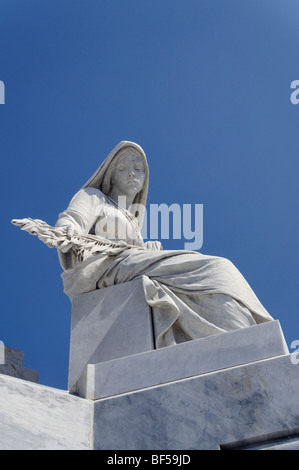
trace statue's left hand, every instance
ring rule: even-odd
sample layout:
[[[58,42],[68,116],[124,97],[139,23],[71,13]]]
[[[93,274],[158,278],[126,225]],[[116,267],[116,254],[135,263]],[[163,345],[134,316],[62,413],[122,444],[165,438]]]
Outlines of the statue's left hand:
[[[157,251],[163,250],[162,244],[158,241],[149,241],[145,243],[145,245],[146,249],[150,250]]]

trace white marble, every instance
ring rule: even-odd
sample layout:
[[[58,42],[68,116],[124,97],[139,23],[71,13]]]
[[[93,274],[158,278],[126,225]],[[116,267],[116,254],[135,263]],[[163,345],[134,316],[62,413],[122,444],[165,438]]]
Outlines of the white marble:
[[[153,341],[152,320],[150,308],[145,301],[141,279],[118,285],[75,296],[72,302],[72,312],[68,388],[70,389],[82,373],[87,364],[98,363],[126,356],[132,355],[153,349]]]
[[[55,226],[63,241],[57,245],[61,265],[63,269],[62,278],[65,292],[72,300],[74,296],[136,280],[142,277],[144,281],[143,290],[147,304],[152,308],[156,348],[178,344],[184,340],[192,340],[272,320],[272,316],[267,312],[237,268],[229,260],[217,256],[205,255],[196,251],[174,250],[163,250],[161,244],[154,241],[144,243],[141,231],[146,208],[149,180],[149,171],[146,156],[142,148],[134,142],[122,141],[113,149],[91,177],[72,198],[68,206],[60,213]],[[37,226],[28,224],[29,233],[37,233]],[[77,245],[81,237],[82,247],[77,251]],[[140,335],[140,330],[136,327],[135,334]],[[119,308],[116,300],[114,308]]]
[[[299,402],[298,398],[299,380],[299,365],[293,365],[289,354],[230,368],[130,393],[95,401],[94,418],[94,449],[176,450],[181,449],[216,450],[225,449],[229,443],[231,448],[245,448],[246,443],[254,444],[264,442],[264,448],[275,436],[275,440],[281,436],[281,442],[287,444],[287,436],[298,436],[299,422]],[[292,445],[299,446],[294,439]]]
[[[299,387],[299,365],[294,365],[290,354],[285,353],[286,347],[278,322],[271,322],[235,332],[234,355],[253,362],[204,373],[114,396],[95,400],[84,399],[63,391],[0,374],[0,450],[89,450],[153,450],[226,449],[298,449],[299,419],[298,391]],[[247,333],[251,339],[255,338],[258,353],[253,357],[244,338],[240,333]],[[199,355],[192,359],[192,355],[186,356],[185,367],[191,362],[203,363],[208,358],[198,349]],[[268,359],[256,359],[262,351],[262,337],[265,345],[264,353],[269,355],[282,354]],[[229,349],[221,348],[218,352],[218,361],[230,354]],[[183,344],[163,349],[180,351]],[[222,340],[232,338],[230,333],[222,334]],[[183,366],[177,355],[178,369]],[[158,360],[156,370],[162,365]],[[202,340],[194,340],[194,344]]]
[[[90,440],[92,428],[93,407],[91,402],[75,397],[64,391],[0,374],[0,450],[89,450],[92,444]]]
[[[99,364],[89,364],[73,389],[79,396],[91,399],[97,399],[156,385],[174,381],[201,374],[288,353],[288,349],[278,320],[254,326],[183,343]]]

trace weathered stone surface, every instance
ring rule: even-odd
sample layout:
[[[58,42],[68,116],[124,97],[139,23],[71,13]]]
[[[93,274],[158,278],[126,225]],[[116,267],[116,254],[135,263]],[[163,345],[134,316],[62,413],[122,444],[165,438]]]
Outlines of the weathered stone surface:
[[[24,352],[13,348],[8,347],[2,344],[0,346],[2,351],[1,356],[0,370],[0,374],[8,375],[14,377],[33,382],[38,383],[39,379],[39,375],[38,372],[24,367]]]
[[[288,349],[278,321],[273,321],[254,326],[179,344],[98,364],[89,364],[86,368],[73,390],[81,397],[92,399],[97,399],[128,392],[218,370],[288,353]]]
[[[113,449],[176,450],[181,449],[218,450],[230,442],[230,448],[244,448],[248,441],[252,445],[256,442],[268,442],[281,436],[281,444],[290,435],[298,434],[299,424],[299,404],[298,400],[299,378],[299,365],[292,364],[290,355],[285,355],[190,378],[130,393],[95,401],[94,428],[94,449]],[[299,448],[295,438],[293,445]]]
[[[212,372],[199,368],[210,361],[199,348],[197,356],[185,355],[186,368],[196,359],[199,373],[187,378],[166,377],[169,382],[96,400],[83,399],[63,391],[0,374],[0,449],[81,449],[134,450],[247,449],[299,449],[299,405],[298,401],[299,375],[299,366],[285,350],[285,344],[277,321],[238,331],[241,335],[230,348],[210,349],[211,363],[218,361],[218,365],[234,351],[234,357],[254,361],[246,364],[230,366]],[[251,340],[254,332],[257,354],[253,357],[253,346],[247,348],[245,332]],[[261,337],[265,338],[264,353],[275,357],[259,360],[258,356],[262,350]],[[167,375],[167,370],[162,368],[162,361],[157,360],[155,366]],[[231,340],[231,333],[225,333],[219,343]],[[183,366],[177,353],[178,371]],[[178,345],[172,349],[178,353],[183,349]],[[114,375],[114,383],[121,377]],[[163,350],[171,352],[172,346]],[[199,340],[194,340],[195,349]],[[191,341],[187,347],[193,347]]]
[[[99,363],[110,360],[139,353],[153,349],[153,336],[151,311],[144,298],[143,288],[141,279],[118,285],[75,296],[72,302],[72,314],[68,388],[70,389],[79,378],[87,364]]]
[[[0,450],[40,450],[44,449],[55,450],[82,450],[90,448],[90,434],[92,426],[92,406],[91,402],[72,396],[68,392],[32,383],[19,379],[0,374]]]

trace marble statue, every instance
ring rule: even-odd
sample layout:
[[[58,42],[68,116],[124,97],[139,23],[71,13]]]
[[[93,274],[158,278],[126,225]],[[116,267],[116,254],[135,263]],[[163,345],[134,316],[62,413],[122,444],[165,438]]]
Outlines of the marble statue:
[[[132,142],[122,141],[112,151],[88,181],[74,196],[65,210],[60,215],[54,228],[40,220],[26,219],[13,219],[12,223],[37,236],[49,246],[57,248],[60,262],[63,269],[62,277],[65,292],[71,300],[76,295],[135,280],[141,278],[146,302],[151,308],[153,316],[154,336],[156,348],[162,347],[254,325],[273,319],[260,302],[243,276],[229,260],[221,257],[205,255],[195,251],[175,250],[163,250],[161,243],[156,241],[144,242],[141,231],[145,211],[149,179],[149,173],[146,155],[140,146]]]
[[[196,251],[163,250],[159,242],[144,242],[141,233],[148,189],[149,175],[147,160],[143,150],[137,143],[122,141],[114,148],[95,173],[75,195],[66,209],[60,214],[55,229],[57,234],[62,229],[70,242],[73,237],[90,237],[104,241],[99,246],[89,250],[81,249],[80,255],[71,248],[71,243],[66,242],[58,249],[60,262],[63,269],[62,277],[65,292],[71,299],[75,295],[142,278],[145,298],[153,313],[156,347],[161,347],[253,325],[273,319],[262,305],[243,276],[229,260],[220,257],[204,255]]]

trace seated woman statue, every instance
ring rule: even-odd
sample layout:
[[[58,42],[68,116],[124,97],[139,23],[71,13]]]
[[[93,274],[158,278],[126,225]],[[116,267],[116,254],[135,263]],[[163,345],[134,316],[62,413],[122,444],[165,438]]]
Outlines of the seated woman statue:
[[[67,229],[69,238],[74,234],[84,235],[89,234],[111,240],[111,248],[115,242],[122,240],[121,248],[115,252],[106,245],[106,249],[89,253],[79,259],[74,252],[59,250],[59,259],[64,271],[62,275],[64,291],[71,299],[76,295],[142,278],[145,300],[152,309],[156,344],[157,348],[250,326],[273,319],[261,304],[247,282],[237,269],[229,260],[220,257],[204,255],[196,251],[173,250],[163,250],[159,242],[144,242],[140,232],[144,216],[148,187],[149,172],[145,154],[141,147],[134,143],[125,141],[119,143],[112,151],[94,174],[78,193],[74,196],[66,210],[60,214],[55,227]]]

